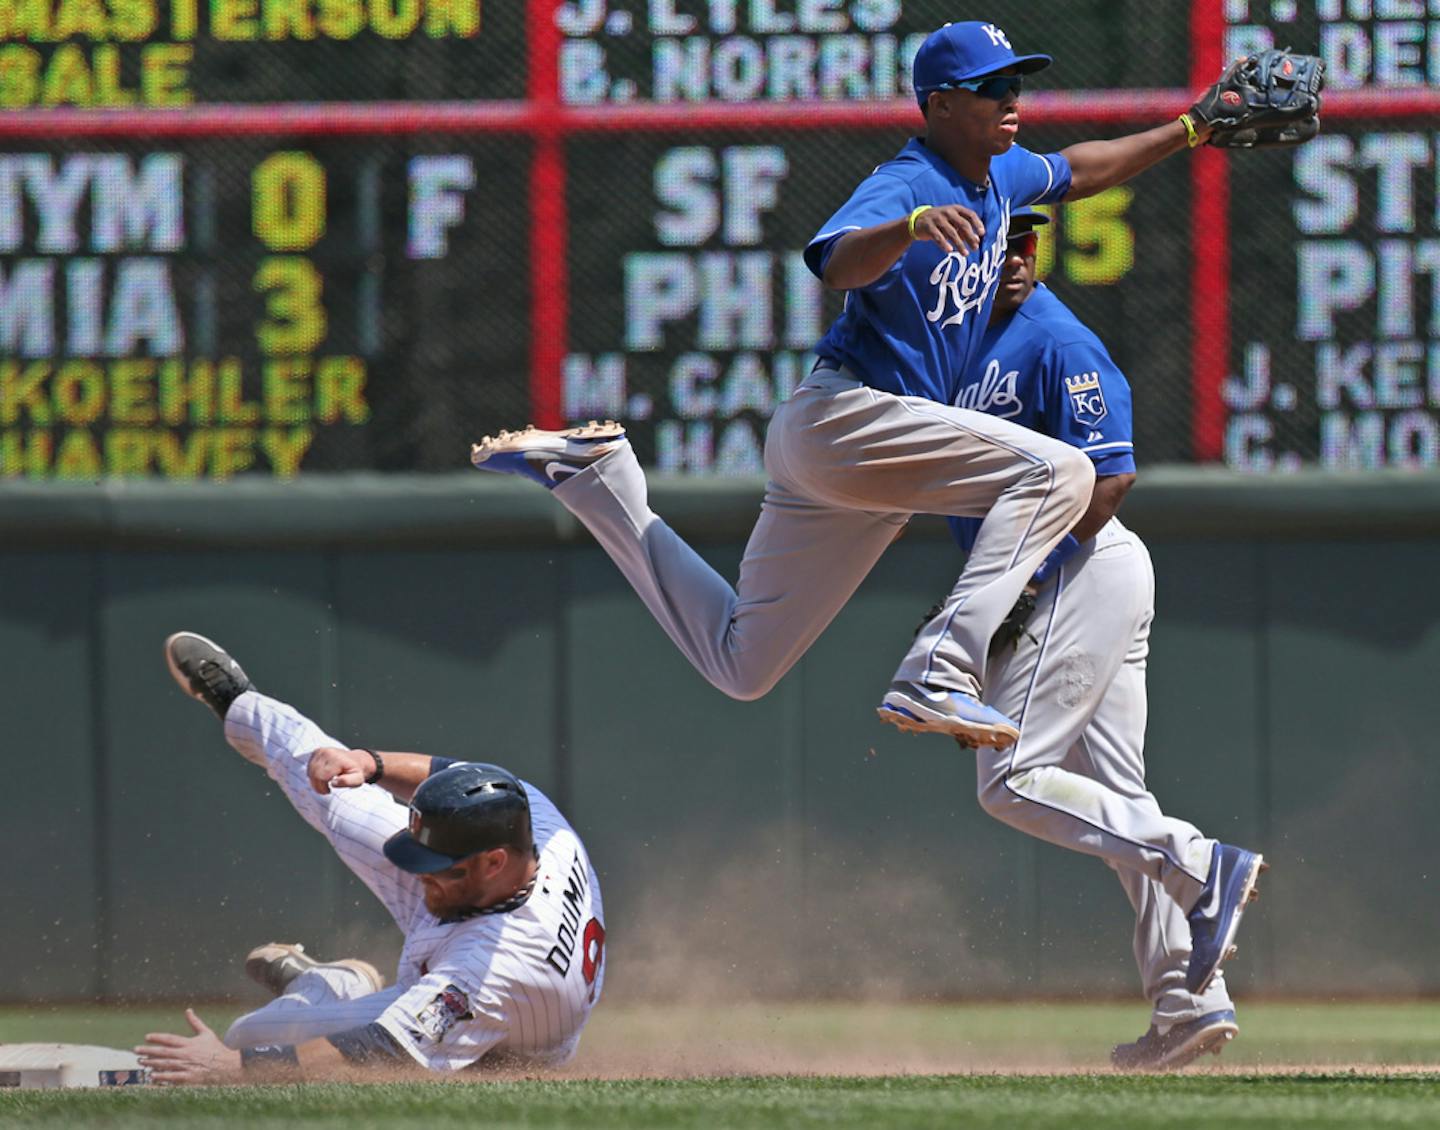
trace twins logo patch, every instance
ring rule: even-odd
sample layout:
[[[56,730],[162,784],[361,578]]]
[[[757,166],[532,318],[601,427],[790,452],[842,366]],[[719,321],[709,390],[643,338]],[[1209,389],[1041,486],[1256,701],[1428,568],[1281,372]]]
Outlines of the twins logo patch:
[[[1108,413],[1100,385],[1098,370],[1066,377],[1064,382],[1072,413],[1078,422],[1089,427],[1097,427]]]
[[[444,1037],[445,1033],[459,1021],[472,1018],[468,1005],[467,997],[459,987],[448,983],[414,1018],[420,1034],[438,1042]]]

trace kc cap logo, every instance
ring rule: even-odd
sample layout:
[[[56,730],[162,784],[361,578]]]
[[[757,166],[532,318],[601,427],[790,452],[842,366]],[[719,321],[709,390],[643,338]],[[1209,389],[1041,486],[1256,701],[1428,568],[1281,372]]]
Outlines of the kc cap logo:
[[[1066,377],[1064,381],[1072,413],[1079,423],[1092,427],[1098,426],[1108,413],[1101,389],[1098,371],[1089,372]]]
[[[993,24],[986,23],[982,25],[983,30],[990,40],[993,45],[1005,48],[1007,50],[1013,50],[1012,46],[1010,42],[1003,31]]]
[[[955,84],[1005,71],[1027,75],[1050,65],[1050,56],[1041,54],[1017,55],[1004,31],[994,24],[975,21],[962,21],[945,25],[929,35],[918,48],[912,66],[912,84],[920,104],[924,105],[929,92],[953,88]]]

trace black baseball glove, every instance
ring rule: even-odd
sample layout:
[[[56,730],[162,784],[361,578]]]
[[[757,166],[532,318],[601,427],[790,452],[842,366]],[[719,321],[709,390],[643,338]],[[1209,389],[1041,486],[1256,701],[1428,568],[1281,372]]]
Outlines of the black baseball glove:
[[[1196,127],[1211,126],[1210,145],[1223,148],[1259,148],[1298,145],[1313,138],[1319,131],[1320,94],[1324,84],[1324,62],[1316,56],[1291,54],[1288,49],[1269,49],[1231,62],[1216,83],[1187,111]]]
[[[992,658],[1006,648],[1017,648],[1021,637],[1028,636],[1034,642],[1034,636],[1028,631],[1026,626],[1036,607],[1036,591],[1027,587],[1021,594],[1017,601],[993,635],[988,650],[988,655]],[[937,603],[927,611],[916,626],[912,638],[919,635],[920,631],[943,610],[943,603]]]
[[[1007,649],[1017,650],[1021,639],[1028,636],[1035,643],[1035,637],[1027,630],[1027,624],[1036,607],[1036,593],[1028,586],[1021,594],[1017,601],[995,632],[989,645],[988,654],[992,658]]]

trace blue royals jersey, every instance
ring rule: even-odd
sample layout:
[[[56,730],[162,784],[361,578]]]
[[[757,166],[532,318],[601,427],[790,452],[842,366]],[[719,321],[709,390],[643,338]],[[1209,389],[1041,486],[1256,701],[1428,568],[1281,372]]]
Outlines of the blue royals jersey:
[[[1011,209],[1033,203],[1057,201],[1068,191],[1072,179],[1069,164],[1060,154],[1039,155],[1016,146],[991,161],[988,185],[980,186],[966,179],[915,138],[895,158],[876,168],[811,241],[804,254],[807,265],[819,277],[837,241],[848,232],[896,220],[921,205],[965,204],[981,217],[985,231],[981,247],[969,255],[943,252],[938,243],[919,239],[874,283],[848,292],[844,310],[815,348],[818,356],[848,370],[874,388],[953,404],[962,377],[971,367],[987,321],[1006,252]]]
[[[955,405],[984,412],[1067,442],[1087,453],[1101,476],[1135,472],[1130,386],[1102,343],[1050,289],[1039,283],[1014,314],[986,330],[975,361],[963,377]],[[980,519],[950,518],[953,533],[967,553],[973,545]]]

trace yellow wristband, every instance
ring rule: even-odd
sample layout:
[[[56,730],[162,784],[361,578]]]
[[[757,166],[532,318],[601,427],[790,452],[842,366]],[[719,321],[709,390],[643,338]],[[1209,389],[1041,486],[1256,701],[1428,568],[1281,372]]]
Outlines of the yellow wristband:
[[[916,207],[909,215],[907,225],[909,236],[912,241],[916,238],[915,224],[920,215],[932,208],[932,206],[927,204]]]
[[[1200,142],[1193,120],[1189,113],[1183,113],[1178,117],[1178,121],[1184,126],[1187,136],[1187,144],[1189,148],[1194,148],[1198,146]]]

